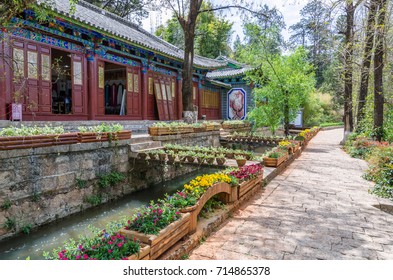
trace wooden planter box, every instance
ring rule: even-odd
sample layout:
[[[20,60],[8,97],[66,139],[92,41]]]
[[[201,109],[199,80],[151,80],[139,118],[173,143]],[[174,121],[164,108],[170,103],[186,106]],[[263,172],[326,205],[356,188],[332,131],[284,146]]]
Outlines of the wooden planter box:
[[[192,206],[179,210],[183,213],[190,213],[189,233],[193,233],[196,231],[197,223],[197,219],[200,212],[208,200],[209,200],[215,195],[220,194],[220,200],[225,203],[230,203],[235,202],[238,198],[238,187],[234,187],[228,184],[229,183],[220,182],[215,184],[206,191],[199,199],[197,203],[193,206]]]
[[[193,127],[193,132],[195,133],[206,132],[207,128],[206,130],[206,127]]]
[[[150,246],[150,250],[149,257],[152,260],[156,259],[162,254],[175,244],[182,238],[189,233],[190,215],[189,213],[184,213],[180,219],[172,223],[165,228],[160,231],[158,235],[146,234],[140,233],[136,231],[123,229],[119,230],[121,234],[126,236],[129,238],[135,238],[144,243]]]
[[[105,133],[84,132],[79,132],[78,135],[78,142],[81,143],[99,142],[114,141],[123,140],[127,140],[131,138],[131,131],[124,130],[126,131],[122,131],[114,133],[104,132]]]
[[[263,160],[266,167],[277,167],[284,162],[285,162],[288,157],[288,155],[286,155],[279,158],[269,158],[265,157]]]
[[[44,135],[20,136],[0,137],[0,150],[24,149],[41,147],[57,145],[76,144],[78,141],[77,137],[77,133],[64,133],[66,134],[60,134]]]
[[[251,190],[260,185],[263,179],[263,171],[262,173],[257,176],[257,177],[250,180],[245,181],[240,184],[238,188],[238,197],[240,198],[242,197]]]
[[[168,135],[173,134],[173,131],[171,130],[167,127],[149,127],[149,134],[153,136]]]
[[[145,244],[141,243],[140,248],[140,250],[139,254],[135,254],[128,257],[128,260],[150,260],[150,246]]]

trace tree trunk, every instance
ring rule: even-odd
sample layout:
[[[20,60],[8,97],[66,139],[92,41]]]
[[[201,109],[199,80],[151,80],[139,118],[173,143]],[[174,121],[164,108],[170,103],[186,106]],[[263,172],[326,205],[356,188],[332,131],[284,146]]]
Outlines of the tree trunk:
[[[193,111],[193,85],[192,81],[193,73],[194,46],[196,23],[197,19],[203,0],[194,0],[190,2],[189,12],[187,19],[181,18],[178,19],[183,30],[184,34],[185,46],[184,51],[183,74],[182,90],[183,104],[183,111]]]
[[[288,96],[289,94],[287,90],[285,93],[284,114],[284,125],[285,135],[288,136],[289,136],[289,103],[288,105],[289,101],[288,98],[290,97]]]
[[[377,22],[376,43],[374,58],[374,136],[376,140],[380,141],[383,137],[383,116],[384,106],[383,83],[384,54],[384,35],[386,15],[387,4],[387,0],[379,0],[379,13]]]
[[[357,122],[356,129],[358,131],[362,131],[362,124],[361,124],[365,114],[364,109],[368,92],[368,88],[370,68],[372,56],[372,52],[374,45],[375,22],[375,18],[377,11],[378,6],[377,1],[379,0],[371,0],[368,15],[366,30],[364,51],[362,64],[361,69],[360,86],[358,100]]]
[[[353,41],[354,33],[353,35],[354,16],[355,8],[352,0],[346,0],[346,21],[345,44],[345,52],[344,83],[344,142],[348,134],[353,131],[353,119],[352,102],[353,80],[353,64],[352,60],[353,54]]]
[[[194,52],[194,41],[195,35],[190,31],[192,30],[184,30],[185,39],[185,43],[183,71],[182,75],[183,75],[182,87],[183,105],[183,111],[193,111],[193,86],[192,79],[193,73],[192,75]]]

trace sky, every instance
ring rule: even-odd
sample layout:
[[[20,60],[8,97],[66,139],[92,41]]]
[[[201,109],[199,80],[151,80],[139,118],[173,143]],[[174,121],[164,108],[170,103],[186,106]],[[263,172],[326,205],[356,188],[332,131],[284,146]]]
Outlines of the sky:
[[[286,22],[287,30],[283,31],[283,35],[286,40],[289,40],[290,35],[288,30],[290,26],[296,23],[300,20],[300,11],[306,4],[310,0],[260,0],[262,4],[266,4],[270,7],[276,7],[283,14],[285,22]],[[150,17],[142,21],[143,28],[150,32],[151,32],[151,27],[157,26],[161,24],[166,22],[171,16],[170,11],[161,11],[159,12],[150,12]],[[235,16],[233,16],[229,13],[227,13],[226,18],[227,19],[234,23],[233,28],[232,43],[238,34],[241,39],[244,37],[242,29],[242,21],[239,16],[236,16],[236,11],[234,11]],[[219,3],[222,1],[216,0],[211,0],[211,2],[215,3]]]

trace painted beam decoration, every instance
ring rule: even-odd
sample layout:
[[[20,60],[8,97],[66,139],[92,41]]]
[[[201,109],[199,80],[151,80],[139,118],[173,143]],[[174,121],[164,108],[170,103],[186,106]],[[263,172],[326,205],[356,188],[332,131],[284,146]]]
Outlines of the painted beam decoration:
[[[227,100],[228,104],[228,119],[233,120],[241,120],[245,119],[246,115],[246,101],[247,95],[245,90],[241,88],[234,88],[229,91]]]

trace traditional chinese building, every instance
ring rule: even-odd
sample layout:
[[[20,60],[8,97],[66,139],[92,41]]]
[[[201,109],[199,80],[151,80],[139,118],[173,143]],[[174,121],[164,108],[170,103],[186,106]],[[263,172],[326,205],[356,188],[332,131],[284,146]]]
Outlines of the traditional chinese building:
[[[33,11],[27,11],[11,21],[14,27],[5,29],[0,32],[0,119],[8,119],[12,116],[11,107],[15,111],[20,110],[24,120],[64,121],[81,120],[176,120],[182,118],[181,71],[182,67],[183,51],[142,29],[138,26],[104,10],[80,0],[74,12],[70,12],[69,0],[53,0],[47,21],[38,21]],[[230,102],[228,95],[235,89],[243,89],[236,94],[244,104],[251,104],[251,91],[243,79],[247,67],[236,62],[225,58],[212,59],[196,56],[194,60],[193,95],[195,107],[198,111],[199,118],[214,119],[226,119],[231,116],[228,112]],[[247,110],[245,105],[244,110],[238,114],[246,115]]]

